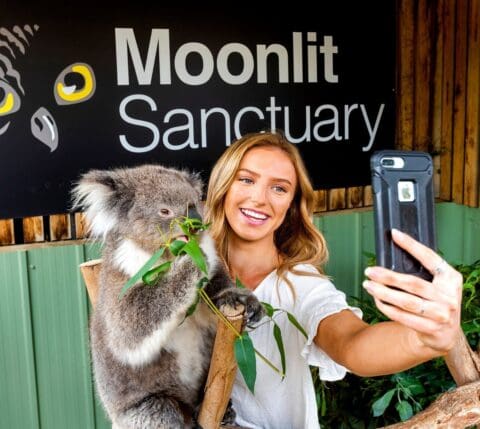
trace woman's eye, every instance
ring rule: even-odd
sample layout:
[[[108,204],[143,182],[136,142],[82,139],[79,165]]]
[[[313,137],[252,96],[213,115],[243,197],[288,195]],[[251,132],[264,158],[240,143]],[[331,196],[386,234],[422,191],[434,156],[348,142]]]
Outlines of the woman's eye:
[[[239,181],[243,183],[249,184],[253,183],[253,180],[251,178],[245,177],[241,177],[240,176]]]
[[[278,193],[286,193],[287,191],[284,187],[280,186],[279,187],[278,185],[273,187],[274,191]]]
[[[0,80],[0,116],[5,116],[13,113],[19,110],[21,105],[21,99],[17,93],[11,85],[4,81]]]
[[[57,104],[62,105],[72,104],[84,102],[93,96],[96,87],[94,71],[88,64],[82,63],[75,63],[68,66],[60,73],[55,82],[54,93]]]

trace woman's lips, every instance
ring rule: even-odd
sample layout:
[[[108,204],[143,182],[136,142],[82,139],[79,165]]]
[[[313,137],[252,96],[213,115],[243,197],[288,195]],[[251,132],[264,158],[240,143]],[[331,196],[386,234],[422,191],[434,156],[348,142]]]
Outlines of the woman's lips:
[[[262,224],[266,222],[268,220],[269,216],[264,213],[260,212],[250,209],[245,208],[241,208],[240,210],[242,214],[246,217],[249,222],[255,224]]]

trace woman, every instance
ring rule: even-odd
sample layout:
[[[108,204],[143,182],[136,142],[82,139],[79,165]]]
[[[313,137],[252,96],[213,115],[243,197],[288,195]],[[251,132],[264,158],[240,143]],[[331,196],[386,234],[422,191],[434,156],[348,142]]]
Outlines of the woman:
[[[394,241],[420,261],[434,276],[431,283],[413,276],[398,273],[379,267],[370,267],[366,271],[365,289],[373,296],[377,307],[392,320],[371,326],[362,321],[360,311],[347,305],[344,294],[336,289],[320,269],[327,259],[327,250],[324,238],[312,223],[313,191],[305,168],[297,149],[280,135],[272,133],[249,134],[231,145],[217,162],[210,177],[207,199],[207,216],[219,252],[234,278],[238,277],[260,300],[293,313],[308,333],[308,340],[289,323],[284,312],[274,319],[280,326],[285,345],[287,369],[284,380],[261,361],[257,360],[257,379],[253,396],[239,374],[231,396],[238,424],[256,428],[319,428],[314,390],[308,365],[318,365],[323,380],[337,380],[343,378],[347,370],[363,376],[374,376],[402,371],[432,358],[446,354],[453,346],[459,329],[462,277],[433,251],[400,231],[392,231]],[[255,347],[280,368],[280,358],[270,325],[264,324],[250,332]]]

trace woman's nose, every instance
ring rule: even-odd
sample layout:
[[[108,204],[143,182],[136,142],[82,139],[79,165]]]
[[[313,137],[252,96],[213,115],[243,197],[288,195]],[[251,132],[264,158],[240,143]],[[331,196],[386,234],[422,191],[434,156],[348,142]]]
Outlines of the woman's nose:
[[[251,197],[252,202],[254,202],[260,204],[265,202],[266,200],[266,191],[267,191],[266,187],[261,185],[262,184],[257,184],[253,187]]]

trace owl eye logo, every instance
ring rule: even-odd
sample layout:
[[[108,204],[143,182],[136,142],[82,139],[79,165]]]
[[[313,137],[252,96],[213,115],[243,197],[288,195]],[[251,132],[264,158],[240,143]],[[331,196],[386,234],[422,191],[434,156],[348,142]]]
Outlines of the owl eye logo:
[[[20,72],[15,69],[17,54],[26,55],[31,42],[39,29],[39,25],[34,25],[14,26],[11,31],[4,27],[0,27],[0,136],[5,134],[16,115],[9,116],[21,109],[23,100],[30,95],[23,89]],[[96,83],[94,71],[88,64],[81,62],[75,62],[66,67],[56,77],[53,88],[54,99],[58,105],[62,106],[82,103],[88,100],[94,95],[96,88]],[[35,112],[24,112],[30,119],[30,130],[33,137],[48,147],[52,153],[59,146],[59,130],[54,116],[45,106],[40,105]],[[31,103],[23,103],[24,107],[32,105],[31,100],[27,100]],[[52,80],[47,83],[52,85]]]
[[[96,86],[94,73],[91,67],[85,63],[75,63],[67,67],[60,73],[55,82],[54,89],[54,96],[57,104],[62,105],[72,104],[84,102],[93,96]]]
[[[20,109],[21,103],[21,99],[15,89],[8,83],[4,81],[0,80],[0,116],[5,116],[14,113]]]

